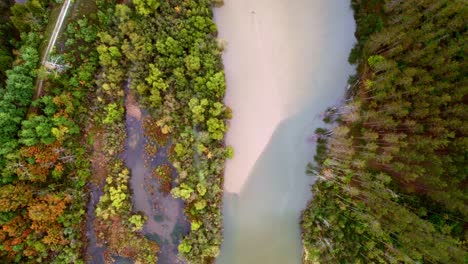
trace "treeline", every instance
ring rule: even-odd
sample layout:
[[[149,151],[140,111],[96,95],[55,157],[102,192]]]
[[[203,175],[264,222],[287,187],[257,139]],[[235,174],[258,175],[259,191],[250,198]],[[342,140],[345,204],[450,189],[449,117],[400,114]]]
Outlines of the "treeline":
[[[230,110],[222,103],[226,87],[221,57],[222,47],[216,39],[217,29],[212,20],[212,0],[168,1],[135,0],[130,5],[116,5],[115,12],[122,41],[113,41],[113,35],[107,36],[98,48],[102,64],[115,65],[114,60],[123,57],[122,64],[128,66],[130,88],[138,94],[142,103],[148,108],[154,119],[146,126],[151,128],[150,133],[156,135],[156,140],[164,144],[171,141],[168,156],[179,174],[173,184],[171,193],[174,197],[183,199],[186,203],[185,212],[191,223],[191,231],[183,240],[178,248],[181,255],[191,263],[211,263],[219,253],[219,247],[222,241],[221,201],[222,197],[222,175],[226,158],[232,156],[232,149],[224,146],[223,140],[226,129],[226,121],[231,115]],[[110,81],[102,85],[111,91],[115,85]]]
[[[47,0],[40,1],[28,2],[24,5],[18,4],[12,5],[12,1],[6,1],[0,5],[1,10],[0,19],[2,23],[0,25],[0,45],[0,169],[5,167],[5,156],[15,150],[16,150],[19,144],[17,134],[20,124],[31,102],[33,93],[36,74],[35,70],[38,66],[39,56],[39,46],[42,36],[41,34],[47,24],[47,15],[49,12]],[[27,20],[34,21],[34,27],[24,26],[23,20]],[[2,178],[0,182],[7,182],[7,179]]]
[[[12,65],[13,59],[13,42],[17,36],[18,33],[11,22],[10,17],[11,13],[10,9],[14,2],[13,0],[9,0],[0,2],[0,87],[4,86],[4,82],[6,77],[6,70],[10,69]]]
[[[6,82],[0,93],[0,168],[1,172],[0,195],[0,263],[84,263],[82,252],[84,241],[82,227],[86,197],[84,188],[90,174],[88,157],[80,130],[87,112],[86,105],[88,95],[94,86],[94,74],[97,68],[97,53],[92,40],[80,40],[67,50],[78,50],[61,54],[54,54],[52,59],[60,66],[46,69],[39,66],[40,55],[39,44],[50,37],[43,34],[52,9],[61,7],[55,1],[39,0],[31,0],[24,4],[15,4],[11,9],[11,22],[19,33],[20,39],[9,39],[15,49],[12,53],[16,55],[10,70],[6,70]],[[37,77],[44,79],[44,95],[32,102]]]
[[[357,23],[356,35],[358,43],[350,54],[350,62],[358,65],[358,73],[350,79],[349,97],[340,105],[327,110],[325,121],[330,123],[329,127],[316,130],[317,146],[316,166],[309,166],[309,171],[319,179],[313,188],[314,197],[303,214],[302,225],[305,263],[432,263],[464,263],[468,260],[467,247],[467,230],[468,202],[467,183],[468,131],[466,105],[468,92],[466,56],[468,7],[463,0],[441,1],[426,0],[416,1],[361,0],[352,2]]]

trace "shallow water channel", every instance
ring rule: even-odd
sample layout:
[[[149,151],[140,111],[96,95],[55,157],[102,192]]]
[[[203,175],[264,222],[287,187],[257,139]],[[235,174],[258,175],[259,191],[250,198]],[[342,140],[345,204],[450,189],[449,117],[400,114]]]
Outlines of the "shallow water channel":
[[[168,146],[159,146],[156,156],[148,156],[145,151],[146,140],[142,125],[142,121],[148,114],[142,111],[132,95],[127,92],[126,103],[126,125],[127,139],[125,145],[125,151],[123,155],[126,166],[131,170],[131,177],[130,184],[133,192],[132,197],[135,212],[142,212],[149,218],[144,226],[143,233],[149,238],[157,242],[160,247],[158,264],[174,264],[185,263],[177,257],[178,252],[177,247],[182,237],[188,232],[190,227],[184,215],[183,210],[184,205],[182,200],[173,198],[170,194],[165,195],[159,191],[159,182],[151,174],[152,169],[162,164],[169,163],[166,155]],[[176,170],[172,167],[174,176]]]
[[[309,139],[316,127],[321,125],[319,114],[327,107],[337,103],[344,95],[348,77],[354,70],[346,61],[354,40],[355,26],[349,0],[229,0],[223,7],[215,10],[215,20],[219,30],[219,37],[227,42],[223,58],[226,72],[227,84],[226,104],[234,110],[226,140],[235,150],[235,158],[227,162],[225,173],[224,222],[224,242],[217,264],[249,264],[253,263],[286,264],[300,263],[302,251],[299,224],[300,214],[311,197],[310,189],[314,179],[304,173],[306,165],[313,157],[315,146]]]

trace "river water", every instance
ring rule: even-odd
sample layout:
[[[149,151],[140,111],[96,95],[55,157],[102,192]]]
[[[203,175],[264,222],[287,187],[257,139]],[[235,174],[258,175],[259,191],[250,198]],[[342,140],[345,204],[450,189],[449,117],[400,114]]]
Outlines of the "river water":
[[[215,20],[219,30],[219,37],[227,42],[223,57],[226,73],[227,89],[226,102],[234,111],[226,141],[235,148],[235,157],[226,164],[225,177],[224,218],[224,242],[217,264],[245,264],[256,263],[283,264],[300,263],[302,254],[299,224],[300,214],[311,197],[310,187],[314,179],[305,174],[306,163],[313,158],[315,146],[309,139],[316,127],[321,125],[319,114],[329,106],[337,103],[344,95],[347,78],[355,70],[347,62],[347,57],[355,41],[354,36],[355,25],[349,0],[226,0],[223,7],[215,10]]]

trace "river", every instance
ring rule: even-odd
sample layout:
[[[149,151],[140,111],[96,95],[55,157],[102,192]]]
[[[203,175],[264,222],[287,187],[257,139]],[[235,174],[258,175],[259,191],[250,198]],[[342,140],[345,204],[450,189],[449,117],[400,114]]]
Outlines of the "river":
[[[223,7],[215,10],[215,20],[219,30],[219,37],[227,42],[223,56],[227,85],[226,104],[234,110],[226,140],[227,144],[234,147],[236,156],[226,164],[225,176],[224,219],[224,241],[217,264],[251,263],[288,264],[301,262],[302,252],[299,224],[300,214],[311,197],[310,189],[314,179],[304,173],[306,165],[313,157],[315,145],[308,139],[321,124],[319,115],[329,106],[335,104],[343,97],[348,76],[353,73],[354,68],[347,63],[347,57],[355,41],[354,36],[355,25],[349,0],[228,0]]]

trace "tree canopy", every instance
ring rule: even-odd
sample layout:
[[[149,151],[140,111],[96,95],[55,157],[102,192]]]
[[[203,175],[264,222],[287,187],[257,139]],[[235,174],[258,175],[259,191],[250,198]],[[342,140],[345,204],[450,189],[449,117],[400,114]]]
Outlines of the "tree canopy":
[[[466,45],[466,26],[463,22],[468,10],[464,1],[401,1],[370,0],[353,2],[357,24],[356,36],[359,41],[351,53],[350,61],[358,65],[358,74],[350,79],[353,87],[346,104],[329,109],[325,121],[334,123],[336,127],[317,131],[317,166],[310,166],[309,171],[320,179],[313,189],[314,198],[303,215],[302,223],[306,262],[320,261],[341,263],[352,262],[367,263],[371,262],[388,263],[464,263],[468,257],[466,245],[466,224],[468,195],[466,187],[467,141],[466,109],[467,81],[467,70],[464,66],[464,49]]]

